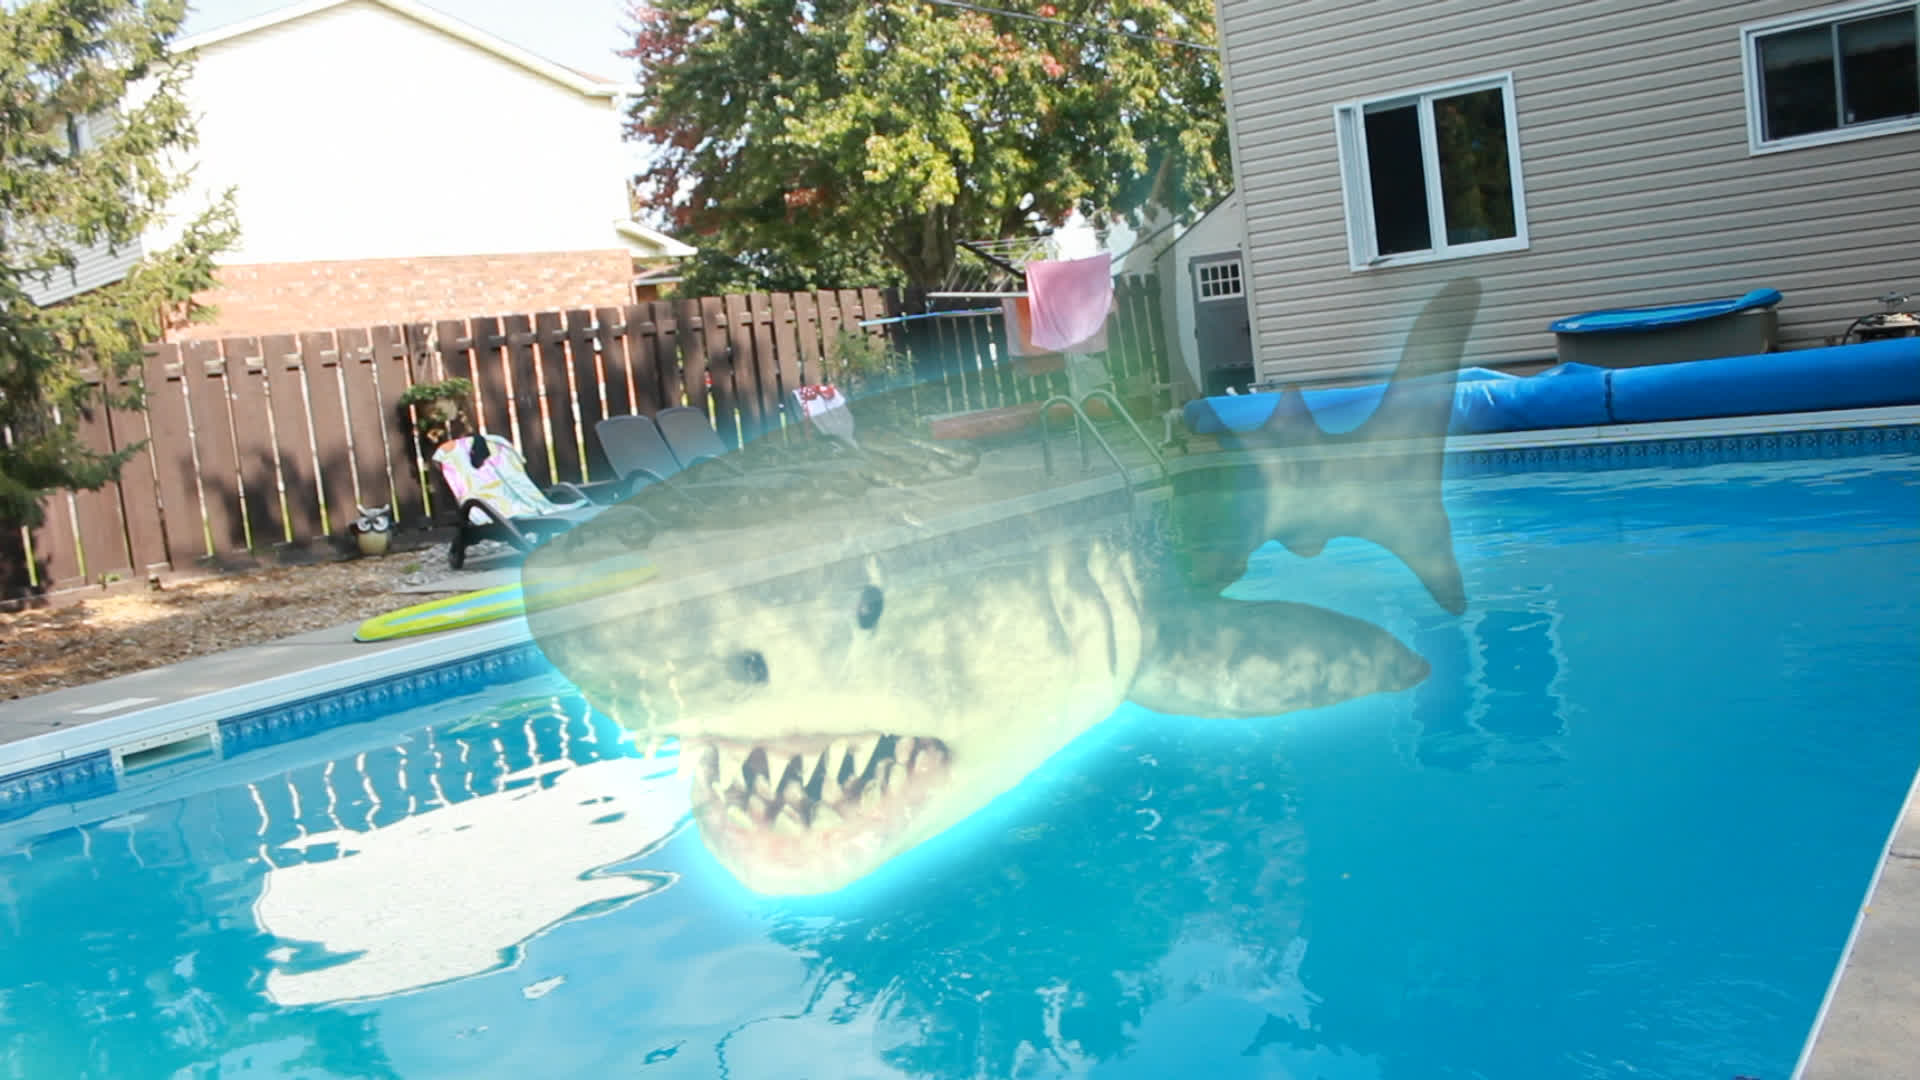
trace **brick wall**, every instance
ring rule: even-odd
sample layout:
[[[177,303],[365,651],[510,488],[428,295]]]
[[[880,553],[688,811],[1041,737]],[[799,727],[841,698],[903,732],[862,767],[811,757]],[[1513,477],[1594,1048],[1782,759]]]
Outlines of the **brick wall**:
[[[220,286],[199,298],[220,308],[217,320],[173,331],[168,340],[238,336],[495,314],[526,313],[631,303],[632,260],[626,250],[232,265],[218,268]]]

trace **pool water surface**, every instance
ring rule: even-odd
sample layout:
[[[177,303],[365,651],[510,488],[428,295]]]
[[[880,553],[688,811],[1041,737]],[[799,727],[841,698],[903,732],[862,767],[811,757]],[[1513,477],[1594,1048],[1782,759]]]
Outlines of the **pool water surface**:
[[[1403,567],[1367,543],[1337,542],[1311,561],[1264,548],[1230,595],[1318,603],[1386,626],[1434,666],[1417,689],[1259,721],[1190,720],[1127,706],[976,817],[842,894],[800,902],[763,899],[736,887],[699,844],[670,751],[649,761],[551,675],[221,761],[94,825],[36,832],[31,818],[0,834],[0,1076],[7,1077],[970,1077],[1655,1078],[1784,1080],[1794,1067],[1920,754],[1912,687],[1920,684],[1920,458],[1885,457],[1455,478],[1446,489],[1471,605],[1463,618],[1442,613]]]

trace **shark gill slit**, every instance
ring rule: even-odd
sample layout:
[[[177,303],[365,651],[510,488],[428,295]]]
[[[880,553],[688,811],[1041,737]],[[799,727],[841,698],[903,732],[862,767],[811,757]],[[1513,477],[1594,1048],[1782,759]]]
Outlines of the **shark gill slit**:
[[[1062,608],[1065,588],[1065,574],[1062,564],[1067,556],[1056,550],[1050,554],[1044,573],[1044,586],[1047,602],[1044,609],[1049,619],[1049,642],[1063,654],[1071,651],[1072,636],[1067,626]]]
[[[1089,601],[1094,604],[1102,617],[1106,630],[1105,637],[1108,673],[1118,678],[1118,656],[1117,625],[1111,602],[1099,583],[1086,561],[1077,559],[1070,562],[1068,569],[1070,580],[1083,583],[1085,591],[1089,594]],[[1090,549],[1086,558],[1090,561],[1097,553],[1097,549]]]

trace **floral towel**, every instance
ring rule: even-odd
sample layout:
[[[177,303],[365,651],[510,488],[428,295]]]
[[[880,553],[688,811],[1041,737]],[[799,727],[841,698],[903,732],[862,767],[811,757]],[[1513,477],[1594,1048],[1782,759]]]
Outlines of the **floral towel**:
[[[548,499],[526,473],[524,459],[510,441],[494,434],[459,438],[442,444],[432,457],[457,501],[479,498],[509,517],[540,517],[562,512],[567,508]],[[490,452],[482,464],[476,468],[471,462],[473,438],[486,438]],[[477,525],[487,524],[492,520],[477,508],[469,512],[470,521]]]
[[[854,443],[854,422],[844,396],[832,384],[810,384],[795,389],[794,396],[803,414],[820,432]]]

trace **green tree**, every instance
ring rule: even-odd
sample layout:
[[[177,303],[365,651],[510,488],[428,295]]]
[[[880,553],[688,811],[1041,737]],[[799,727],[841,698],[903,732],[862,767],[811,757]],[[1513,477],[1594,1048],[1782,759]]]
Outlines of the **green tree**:
[[[883,287],[906,284],[899,270],[876,252],[863,248],[851,248],[801,237],[788,238],[791,246],[780,248],[749,248],[755,229],[738,227],[726,231],[735,242],[721,247],[703,246],[681,265],[680,296],[705,296],[759,292],[788,292],[841,287]]]
[[[1024,3],[1038,19],[1023,19],[913,0],[657,0],[634,10],[635,47],[623,54],[639,62],[644,91],[633,108],[631,133],[659,147],[641,185],[647,205],[710,249],[773,261],[821,286],[870,285],[875,281],[821,280],[878,257],[910,285],[941,285],[954,267],[957,241],[1021,235],[1041,222],[1057,224],[1073,211],[1133,215],[1153,203],[1176,212],[1211,204],[1229,183],[1226,133],[1218,67],[1212,53],[1175,42],[1213,43],[1212,8],[1205,0],[1095,0],[1064,10]]]
[[[110,403],[138,408],[139,387],[117,385],[170,318],[203,316],[191,298],[213,284],[213,258],[237,236],[230,201],[223,198],[187,224],[171,248],[145,254],[122,280],[42,308],[27,292],[72,273],[81,254],[99,245],[124,251],[160,218],[188,178],[172,168],[172,157],[194,144],[193,122],[181,91],[189,63],[168,50],[187,8],[184,0],[17,0],[0,10],[0,422],[11,431],[11,442],[0,448],[0,520],[39,525],[43,495],[58,489],[96,489],[115,477],[132,448],[105,455],[83,445],[76,436],[75,419],[102,400],[89,381],[98,377]]]

